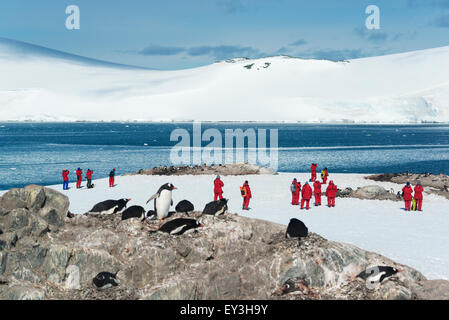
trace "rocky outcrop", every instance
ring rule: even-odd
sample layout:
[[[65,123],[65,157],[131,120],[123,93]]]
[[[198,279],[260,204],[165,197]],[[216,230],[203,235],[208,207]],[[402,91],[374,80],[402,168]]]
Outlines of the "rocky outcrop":
[[[431,194],[435,194],[446,197],[449,200],[449,176],[441,173],[437,175],[432,174],[428,173],[421,174],[411,173],[405,172],[407,173],[378,174],[374,175],[366,176],[365,179],[376,181],[391,182],[405,185],[406,182],[410,182],[412,185],[416,185],[419,180],[425,189],[425,193]]]
[[[360,199],[375,200],[384,200],[401,201],[402,197],[401,196],[388,191],[384,188],[380,186],[376,185],[368,185],[370,186],[359,187],[355,190],[349,187],[342,190],[339,189],[337,192],[337,197],[341,197],[345,198],[348,197]]]
[[[117,215],[77,215],[71,219],[63,216],[67,213],[68,201],[65,196],[41,187],[31,186],[24,189],[11,190],[0,199],[1,209],[0,224],[4,233],[0,235],[0,299],[415,299],[446,298],[447,281],[429,282],[420,272],[374,253],[365,251],[352,245],[329,241],[312,232],[300,241],[285,238],[285,226],[265,221],[246,218],[228,213],[220,217],[202,216],[198,211],[190,215],[199,218],[204,226],[197,233],[178,236],[152,231],[158,228],[159,221],[132,219],[122,221]],[[369,266],[386,265],[398,267],[402,271],[374,288],[355,276]],[[120,286],[100,291],[93,287],[92,280],[95,275],[103,270],[116,274]],[[286,294],[280,289],[287,282],[300,281],[298,289]],[[45,232],[33,231],[33,222],[37,219],[47,228]],[[171,219],[185,215],[176,213]],[[52,210],[57,210],[53,215],[47,214]]]
[[[204,165],[185,166],[155,167],[151,169],[142,169],[135,173],[127,174],[128,175],[201,175],[220,175],[224,176],[229,175],[248,175],[271,174],[276,174],[275,171],[268,167],[261,167],[253,164],[245,163],[239,163],[237,164],[210,165],[202,164]]]

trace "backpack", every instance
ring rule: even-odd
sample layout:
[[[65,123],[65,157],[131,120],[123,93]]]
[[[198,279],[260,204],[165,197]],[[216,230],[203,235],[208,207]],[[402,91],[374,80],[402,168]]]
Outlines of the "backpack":
[[[322,179],[324,179],[325,175],[325,171],[323,170],[322,169],[321,174]]]
[[[242,197],[246,197],[247,193],[246,192],[246,188],[244,187],[240,187],[241,195]]]
[[[291,192],[294,193],[296,190],[296,186],[293,182],[290,187]]]

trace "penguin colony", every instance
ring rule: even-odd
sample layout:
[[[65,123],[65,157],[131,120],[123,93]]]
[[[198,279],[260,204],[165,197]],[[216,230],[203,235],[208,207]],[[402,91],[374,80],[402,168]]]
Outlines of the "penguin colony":
[[[194,211],[194,206],[189,200],[183,200],[178,203],[175,208],[175,212],[169,210],[173,204],[172,195],[172,191],[177,189],[172,183],[166,183],[159,188],[158,191],[147,200],[147,205],[152,199],[154,202],[154,209],[146,212],[144,207],[135,204],[127,209],[127,203],[132,199],[107,200],[96,204],[89,212],[99,214],[121,214],[121,219],[126,220],[132,218],[137,218],[143,221],[147,218],[152,219],[158,219],[162,221],[166,218],[175,213],[185,213],[187,216]],[[176,218],[163,224],[155,231],[150,231],[150,233],[161,232],[176,236],[198,232],[197,229],[204,226],[199,221],[191,218]],[[376,266],[363,271],[356,276],[372,284],[379,283],[401,271],[389,266]],[[301,239],[308,237],[308,228],[300,219],[292,218],[288,224],[285,235],[285,239],[297,239],[300,246]],[[115,274],[103,271],[96,275],[92,282],[95,287],[100,290],[118,286],[118,282]],[[218,200],[207,203],[202,212],[203,215],[208,215],[217,216],[225,214],[228,209],[228,199],[223,199]],[[298,279],[288,279],[283,285],[281,291],[285,294],[299,290],[303,291],[308,289],[308,283],[303,279]],[[69,219],[73,217],[73,214],[68,214]]]

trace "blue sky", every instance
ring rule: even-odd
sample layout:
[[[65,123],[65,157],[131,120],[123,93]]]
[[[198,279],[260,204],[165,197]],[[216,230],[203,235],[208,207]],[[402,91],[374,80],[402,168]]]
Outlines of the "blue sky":
[[[281,54],[301,57],[339,60],[415,50],[449,45],[449,0],[286,0],[168,0],[164,1],[142,0],[114,1],[106,0],[2,0],[0,4],[0,37],[28,42],[76,54],[120,63],[145,66],[160,69],[179,69],[206,65],[218,60],[242,56],[251,58]],[[376,5],[380,8],[381,30],[368,30],[365,26],[365,8],[369,5]],[[66,15],[65,10],[68,5],[76,5],[80,8],[81,30],[67,30],[65,26]]]

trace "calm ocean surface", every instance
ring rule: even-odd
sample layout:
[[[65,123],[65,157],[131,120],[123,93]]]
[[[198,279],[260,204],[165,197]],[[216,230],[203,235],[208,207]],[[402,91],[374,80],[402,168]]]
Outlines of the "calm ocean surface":
[[[117,174],[121,174],[161,165],[170,165],[170,150],[178,142],[170,140],[170,133],[178,127],[193,132],[191,123],[21,123],[0,123],[0,191],[33,183],[46,185],[61,183],[61,169],[66,168],[71,171],[71,182],[75,177],[74,172],[77,167],[82,167],[84,172],[89,168],[94,170],[94,178],[106,177],[112,168],[116,168]],[[218,129],[224,137],[224,129],[278,129],[279,163],[278,171],[289,172],[297,171],[301,172],[308,171],[312,162],[317,162],[320,169],[326,166],[330,172],[349,173],[385,173],[411,171],[416,172],[449,173],[449,125],[328,125],[234,123],[202,123],[202,130],[213,128]]]

